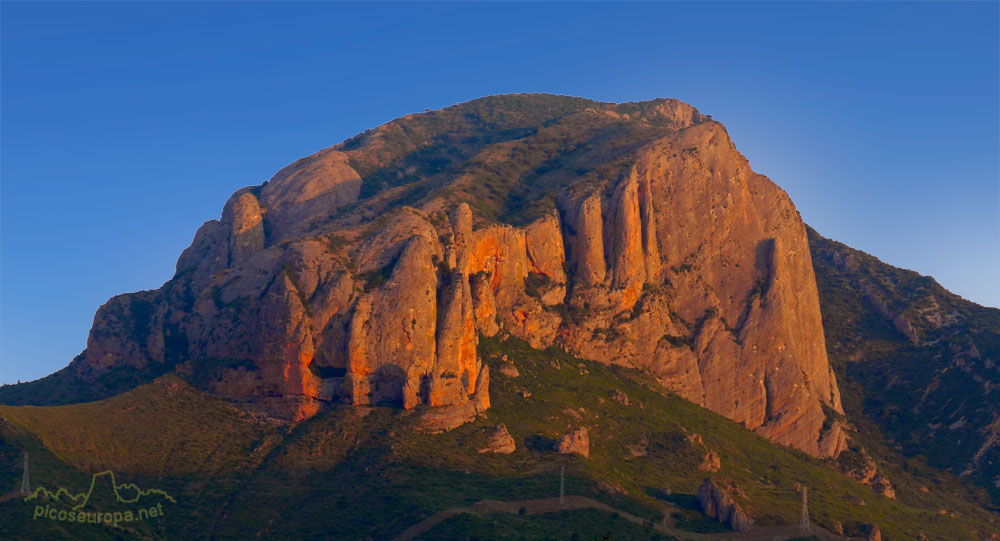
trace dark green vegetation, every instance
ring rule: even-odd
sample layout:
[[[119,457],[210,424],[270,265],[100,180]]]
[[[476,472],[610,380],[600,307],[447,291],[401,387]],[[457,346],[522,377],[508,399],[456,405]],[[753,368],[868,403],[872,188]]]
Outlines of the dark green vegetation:
[[[471,532],[487,532],[492,539],[542,539],[603,540],[665,541],[671,538],[645,527],[631,523],[606,511],[598,510],[580,510],[576,511],[564,511],[527,517],[522,517],[505,514],[493,514],[486,517],[464,514],[451,518],[423,536],[418,539],[448,541],[467,538]]]
[[[634,149],[679,128],[653,110],[665,100],[617,105],[615,114],[603,111],[609,104],[566,96],[516,94],[486,97],[441,110],[406,116],[345,141],[339,149],[353,152],[350,164],[362,177],[361,202],[344,210],[344,215],[377,216],[394,207],[415,201],[433,192],[448,193],[450,199],[467,202],[479,217],[521,226],[555,209],[554,194],[571,184],[568,179],[601,180],[615,172]],[[708,121],[711,117],[696,115],[696,122]]]
[[[822,237],[810,229],[810,241],[830,362],[837,374],[848,419],[856,424],[866,449],[877,451],[903,471],[925,463],[973,479],[992,492],[993,502],[1000,501],[1000,385],[1000,310],[979,306],[945,290],[931,278],[891,266],[867,254]]]
[[[0,404],[15,405],[30,405],[43,406],[73,404],[83,402],[99,400],[117,395],[151,381],[173,369],[164,365],[150,366],[144,369],[136,369],[132,367],[113,367],[93,382],[84,381],[74,375],[74,367],[83,361],[82,353],[68,366],[43,378],[34,381],[0,387]]]
[[[910,539],[922,532],[932,539],[978,539],[998,519],[977,507],[953,477],[928,470],[908,472],[913,482],[930,487],[921,499],[894,501],[876,495],[826,465],[797,451],[775,445],[732,422],[666,392],[637,371],[579,360],[557,350],[535,351],[520,340],[482,340],[479,351],[493,368],[492,407],[485,417],[443,435],[415,432],[422,409],[334,407],[297,426],[272,424],[255,419],[225,401],[196,390],[171,375],[107,401],[61,407],[1,407],[0,482],[7,490],[19,486],[22,447],[31,451],[33,485],[85,487],[90,473],[112,468],[122,480],[167,491],[177,499],[162,520],[132,526],[144,536],[176,538],[231,538],[266,537],[390,538],[435,512],[489,498],[510,501],[558,496],[559,466],[566,466],[568,493],[588,496],[645,519],[661,520],[666,513],[676,530],[710,532],[720,527],[699,513],[693,496],[706,475],[728,479],[742,489],[741,503],[761,525],[795,524],[800,509],[796,483],[809,487],[813,521],[827,526],[839,520],[849,532],[861,533],[867,523],[878,523],[887,539]],[[502,536],[514,529],[527,538],[566,537],[613,531],[613,538],[643,538],[646,530],[597,511],[579,511],[564,519],[559,515],[457,517],[428,531],[427,537]],[[0,538],[74,537],[100,539],[129,533],[102,528],[31,521],[31,506],[16,499],[0,504]],[[578,425],[590,429],[590,458],[552,452],[554,440]],[[480,453],[493,426],[503,421],[519,446],[511,456]],[[708,449],[721,456],[722,471],[710,475],[697,469]],[[512,358],[522,375],[512,380],[499,374],[499,356]],[[629,395],[630,407],[610,397],[616,389]],[[645,447],[646,456],[633,456],[629,446]],[[940,507],[957,516],[939,515]]]

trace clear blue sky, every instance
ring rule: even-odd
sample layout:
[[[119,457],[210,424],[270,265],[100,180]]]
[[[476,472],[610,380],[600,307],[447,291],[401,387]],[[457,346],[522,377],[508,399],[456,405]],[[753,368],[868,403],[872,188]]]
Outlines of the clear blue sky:
[[[238,188],[262,182],[287,163],[401,115],[495,93],[547,91],[614,102],[679,97],[723,122],[756,171],[767,175],[789,192],[806,221],[824,234],[898,265],[933,276],[946,287],[979,303],[1000,307],[1000,192],[998,146],[998,3],[549,4],[111,3],[2,3],[2,218],[0,382],[35,379],[62,367],[83,349],[95,309],[114,294],[158,287],[172,275],[176,259],[202,222],[218,217],[225,199]]]

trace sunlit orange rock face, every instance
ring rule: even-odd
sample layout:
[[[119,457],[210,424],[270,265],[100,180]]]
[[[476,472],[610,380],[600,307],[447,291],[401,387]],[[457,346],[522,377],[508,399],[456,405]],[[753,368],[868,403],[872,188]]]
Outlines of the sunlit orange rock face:
[[[119,363],[139,368],[164,365],[197,375],[216,392],[266,406],[276,415],[304,419],[328,402],[457,408],[472,415],[489,407],[488,370],[476,353],[479,336],[514,335],[537,347],[557,346],[587,359],[630,366],[650,373],[669,389],[777,441],[819,456],[834,456],[845,444],[839,423],[827,415],[842,411],[837,385],[827,360],[817,294],[804,225],[788,196],[765,177],[754,173],[721,125],[676,99],[615,105],[559,96],[516,95],[492,97],[396,120],[292,164],[263,185],[239,190],[226,204],[221,220],[205,223],[179,259],[176,276],[159,290],[114,297],[98,311],[78,375],[88,379]]]

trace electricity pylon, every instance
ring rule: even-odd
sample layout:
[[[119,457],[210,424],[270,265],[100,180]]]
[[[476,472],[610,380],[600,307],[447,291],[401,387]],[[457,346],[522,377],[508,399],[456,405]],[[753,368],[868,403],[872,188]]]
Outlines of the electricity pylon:
[[[800,529],[805,532],[811,531],[811,528],[808,510],[807,497],[808,488],[803,485],[802,496],[802,507],[800,523]]]
[[[30,493],[29,472],[29,460],[28,453],[26,450],[24,453],[24,465],[22,481],[21,486],[21,492],[23,495],[27,495]]]
[[[563,466],[561,467],[560,482],[560,496],[559,498],[561,506],[565,506],[565,486],[564,473],[565,467]]]

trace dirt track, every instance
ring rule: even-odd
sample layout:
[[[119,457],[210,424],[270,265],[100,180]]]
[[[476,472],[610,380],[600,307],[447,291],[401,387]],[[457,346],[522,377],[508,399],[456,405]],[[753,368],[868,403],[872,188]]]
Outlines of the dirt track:
[[[636,524],[645,525],[646,520],[587,497],[570,495],[565,497],[565,505],[561,504],[558,498],[535,499],[510,502],[494,500],[482,500],[470,506],[452,508],[438,512],[412,526],[396,537],[396,541],[409,541],[426,532],[447,519],[463,513],[482,515],[501,513],[517,514],[520,508],[525,507],[527,515],[591,508],[616,513],[622,518]],[[713,534],[701,534],[676,530],[663,521],[652,524],[656,531],[684,540],[693,541],[722,540],[779,541],[811,535],[823,540],[842,541],[853,539],[835,535],[815,526],[810,533],[803,533],[797,526],[763,527],[744,533],[737,532]]]

